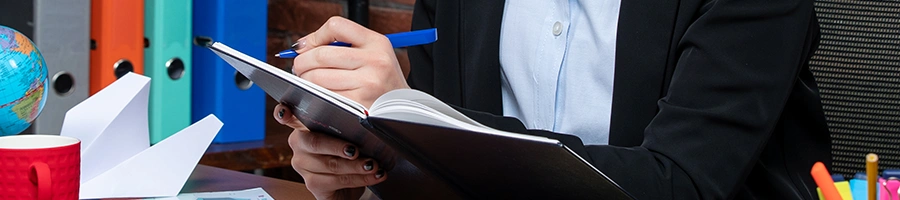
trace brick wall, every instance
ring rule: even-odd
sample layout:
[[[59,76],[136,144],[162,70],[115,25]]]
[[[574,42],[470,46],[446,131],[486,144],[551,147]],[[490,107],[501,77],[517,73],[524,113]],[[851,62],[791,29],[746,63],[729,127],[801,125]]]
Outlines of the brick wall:
[[[292,60],[288,59],[278,59],[271,55],[285,49],[301,37],[319,28],[330,16],[340,16],[347,17],[347,5],[346,0],[269,0],[268,33],[268,39],[267,62],[275,66],[285,68],[290,67]],[[415,0],[370,0],[369,27],[374,30],[383,34],[409,31],[412,17],[412,10]],[[409,62],[405,49],[396,49],[398,59],[403,69],[408,69]]]

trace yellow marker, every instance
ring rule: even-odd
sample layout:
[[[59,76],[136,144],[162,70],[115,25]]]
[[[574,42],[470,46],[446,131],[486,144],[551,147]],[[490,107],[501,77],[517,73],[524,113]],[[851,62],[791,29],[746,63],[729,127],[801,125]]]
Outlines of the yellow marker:
[[[866,155],[866,166],[867,182],[868,196],[868,200],[876,200],[877,191],[878,187],[877,188],[878,172],[878,156],[874,153],[870,153]]]
[[[848,181],[838,181],[840,182],[835,182],[834,184],[843,200],[853,200],[853,198],[849,183]],[[822,193],[820,188],[817,188],[817,194],[819,195],[819,199],[822,200],[826,200]]]

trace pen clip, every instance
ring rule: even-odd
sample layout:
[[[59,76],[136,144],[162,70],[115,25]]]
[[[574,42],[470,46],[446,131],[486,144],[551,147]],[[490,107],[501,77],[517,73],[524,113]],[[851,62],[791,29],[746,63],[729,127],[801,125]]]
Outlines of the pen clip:
[[[352,45],[349,43],[348,43],[337,41],[335,41],[328,45],[333,46],[351,47]]]

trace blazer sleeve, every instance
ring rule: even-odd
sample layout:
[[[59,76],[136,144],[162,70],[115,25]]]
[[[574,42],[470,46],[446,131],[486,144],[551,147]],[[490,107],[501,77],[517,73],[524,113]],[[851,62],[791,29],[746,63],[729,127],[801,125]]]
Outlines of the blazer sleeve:
[[[407,51],[409,56],[411,66],[407,79],[408,85],[412,88],[423,91],[432,95],[434,90],[433,82],[434,64],[432,51],[433,45],[431,44],[424,45],[420,45],[407,47]],[[434,28],[434,18],[435,14],[434,3],[432,0],[417,0],[414,7],[411,29],[416,30]]]
[[[643,132],[644,140],[641,146],[628,148],[609,146],[588,146],[587,150],[597,168],[619,181],[620,185],[643,199],[732,199],[753,168],[777,124],[787,101],[798,79],[799,70],[803,70],[816,39],[811,39],[817,32],[812,0],[768,1],[717,0],[705,5],[677,43],[675,68],[665,96],[657,102],[658,112]],[[642,134],[638,133],[610,133],[615,134]]]
[[[593,165],[609,176],[638,199],[732,199],[748,176],[778,122],[794,84],[798,84],[798,73],[806,63],[817,32],[812,0],[768,1],[764,2],[741,0],[710,0],[694,13],[695,17],[682,36],[676,39],[676,64],[666,93],[658,102],[658,112],[643,132],[609,134],[643,134],[644,140],[641,146],[623,147],[604,145],[588,145],[581,153],[590,159]],[[434,82],[430,82],[430,46],[409,49],[415,68],[409,77],[410,85],[427,91]],[[545,131],[527,130],[517,120],[469,110],[457,108],[465,114],[489,126],[504,130],[537,135],[556,135]],[[416,5],[413,23],[413,29],[430,28],[434,10],[421,0]],[[581,142],[569,140],[569,147]]]

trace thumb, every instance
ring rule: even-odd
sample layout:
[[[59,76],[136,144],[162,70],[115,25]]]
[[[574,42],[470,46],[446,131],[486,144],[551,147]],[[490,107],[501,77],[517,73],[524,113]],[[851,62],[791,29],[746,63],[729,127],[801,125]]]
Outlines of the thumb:
[[[274,109],[274,116],[277,121],[282,124],[295,129],[299,129],[308,130],[293,114],[289,107],[282,104],[278,104]]]

